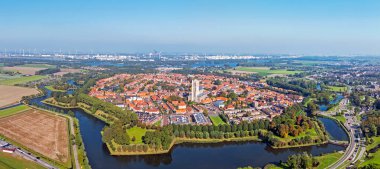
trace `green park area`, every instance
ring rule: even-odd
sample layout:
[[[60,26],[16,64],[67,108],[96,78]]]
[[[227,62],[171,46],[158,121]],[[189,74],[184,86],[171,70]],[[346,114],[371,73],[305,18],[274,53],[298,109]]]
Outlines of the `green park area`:
[[[29,107],[25,105],[19,105],[21,106],[17,106],[10,108],[2,110],[0,110],[0,118],[3,117],[8,116],[19,113],[20,112],[24,111],[28,109],[29,109]]]
[[[214,126],[215,125],[216,126],[226,124],[220,117],[221,116],[209,116]]]
[[[45,168],[29,160],[24,159],[21,157],[11,154],[0,152],[0,168],[9,169],[41,169]]]
[[[131,144],[142,144],[143,142],[142,137],[145,136],[146,131],[147,131],[149,130],[139,127],[135,126],[129,129],[127,129],[127,132],[129,136],[131,139]],[[132,138],[134,137],[135,139],[133,140]]]
[[[3,80],[0,80],[0,85],[10,85],[23,84],[33,81],[35,81],[46,78],[48,76],[37,75],[33,75],[35,76],[27,76],[15,78]]]
[[[292,75],[297,73],[301,73],[303,71],[294,71],[283,69],[279,69],[273,70],[272,71],[270,67],[237,67],[233,70],[231,69],[228,71],[236,71],[251,72],[259,74],[261,76],[265,76],[273,74],[288,75]]]
[[[348,88],[345,86],[327,86],[328,90],[335,92],[346,92]]]

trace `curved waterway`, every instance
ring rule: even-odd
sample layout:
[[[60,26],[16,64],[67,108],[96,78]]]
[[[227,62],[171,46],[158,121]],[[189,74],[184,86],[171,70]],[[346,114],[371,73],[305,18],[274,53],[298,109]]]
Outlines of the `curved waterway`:
[[[191,144],[187,143],[175,145],[169,153],[158,155],[132,156],[110,156],[106,146],[102,143],[100,131],[107,124],[84,112],[80,109],[73,109],[80,124],[80,130],[82,135],[88,158],[93,169],[117,169],[121,168],[136,169],[194,169],[192,168],[203,169],[215,168],[222,169],[233,169],[244,166],[249,166],[262,167],[268,163],[277,163],[281,161],[286,161],[288,156],[296,153],[309,152],[315,156],[336,151],[344,150],[344,147],[330,144],[326,144],[318,146],[311,146],[298,148],[278,149],[272,149],[264,143],[258,142],[231,142],[208,144]],[[332,123],[324,126],[330,133],[340,127],[337,123]],[[31,100],[31,103],[35,103],[45,105],[41,101],[50,96],[49,90],[45,96]],[[325,123],[327,121],[321,120]]]

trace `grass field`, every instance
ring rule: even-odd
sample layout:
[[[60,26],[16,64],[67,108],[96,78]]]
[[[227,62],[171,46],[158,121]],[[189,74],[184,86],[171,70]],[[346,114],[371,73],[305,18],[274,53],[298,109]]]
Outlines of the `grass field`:
[[[68,123],[66,118],[43,111],[35,109],[31,109],[8,117],[0,118],[0,134],[6,138],[12,140],[18,144],[42,155],[47,158],[66,164],[68,162],[70,162],[69,139]]]
[[[346,121],[346,118],[342,115],[338,115],[340,116],[334,116],[334,118],[335,118],[339,121],[343,123],[347,122]]]
[[[58,90],[53,88],[53,86],[45,86],[46,89],[57,92],[66,92],[66,90]]]
[[[127,129],[127,132],[130,138],[135,137],[135,141],[132,141],[131,144],[141,144],[143,143],[142,139],[143,135],[144,137],[146,132],[147,131],[149,130],[141,128],[139,127],[135,126],[129,129]]]
[[[213,124],[213,125],[218,126],[218,125],[227,124],[218,116],[209,116]]]
[[[29,107],[25,105],[21,105],[19,106],[18,106],[10,108],[4,110],[0,110],[0,118],[3,117],[9,116],[29,109]]]
[[[336,92],[346,92],[348,88],[345,86],[346,87],[332,86],[327,86],[328,88],[328,90]]]
[[[37,75],[33,75],[35,76],[28,76],[16,78],[11,79],[3,80],[0,81],[0,85],[11,85],[20,84],[24,84],[28,82],[35,81],[42,79],[47,78],[47,76]]]
[[[374,153],[370,153],[369,157],[370,157],[369,159],[365,159],[365,160],[366,161],[359,165],[361,166],[364,166],[368,164],[376,164],[380,165],[380,150],[376,150],[378,151]],[[370,144],[365,148],[368,150],[369,150],[375,147],[380,144],[380,136],[376,137],[372,137],[372,139],[375,141],[371,144]]]
[[[38,94],[39,92],[38,90],[33,88],[29,88],[14,86],[10,86],[0,85],[0,107],[3,107],[17,103],[21,100],[22,96],[27,96],[35,94]]]
[[[297,73],[301,73],[303,71],[291,71],[283,69],[275,70],[270,70],[270,67],[238,67],[234,69],[241,72],[251,72],[256,73],[262,76],[265,76],[273,74],[288,75],[292,75]],[[228,70],[231,71],[235,71],[233,70]]]
[[[27,160],[21,157],[11,154],[0,152],[0,168],[3,169],[3,168],[6,169],[43,169],[45,168],[29,160]]]
[[[337,152],[335,153],[326,154],[324,155],[315,157],[319,162],[319,164],[317,168],[318,169],[322,169],[326,168],[338,160],[339,160],[339,159],[343,154],[339,152]]]

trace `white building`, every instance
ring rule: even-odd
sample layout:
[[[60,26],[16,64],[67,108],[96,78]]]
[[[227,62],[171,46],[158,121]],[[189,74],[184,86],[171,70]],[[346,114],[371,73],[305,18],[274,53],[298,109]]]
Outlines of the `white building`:
[[[198,95],[199,97],[200,91],[199,92],[200,85],[199,87],[200,82],[196,79],[193,79],[192,82],[191,98],[191,101],[198,102],[199,100]]]

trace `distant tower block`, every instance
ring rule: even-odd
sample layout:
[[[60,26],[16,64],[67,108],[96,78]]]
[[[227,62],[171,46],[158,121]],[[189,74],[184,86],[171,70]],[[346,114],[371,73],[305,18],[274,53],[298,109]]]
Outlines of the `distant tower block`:
[[[199,90],[199,84],[200,82],[198,80],[194,79],[192,81],[192,90],[191,97],[191,101],[197,102],[199,101],[198,97],[200,93]]]

